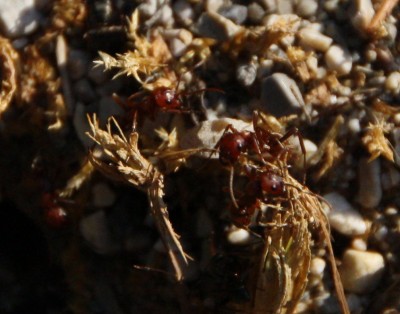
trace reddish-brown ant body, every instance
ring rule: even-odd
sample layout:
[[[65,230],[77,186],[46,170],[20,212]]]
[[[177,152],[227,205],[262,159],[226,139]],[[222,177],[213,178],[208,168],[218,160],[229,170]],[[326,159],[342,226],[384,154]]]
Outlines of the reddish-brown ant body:
[[[286,161],[287,156],[290,152],[290,148],[282,144],[293,135],[297,135],[304,158],[304,169],[306,165],[305,156],[305,149],[303,141],[297,129],[293,128],[283,135],[268,130],[258,125],[259,119],[264,120],[263,116],[257,112],[253,115],[253,124],[254,132],[245,130],[240,132],[231,125],[226,127],[220,139],[215,146],[219,153],[219,159],[222,164],[230,166],[231,171],[230,175],[229,190],[233,205],[230,211],[232,215],[233,220],[237,225],[248,226],[254,213],[260,206],[261,201],[267,201],[268,197],[282,195],[285,191],[285,185],[282,177],[270,169],[272,163],[278,160]],[[234,167],[237,165],[244,169],[249,181],[245,190],[245,194],[236,200],[233,190],[233,179]],[[249,168],[248,162],[255,162],[255,168]],[[239,163],[238,162],[241,155],[247,157]]]
[[[58,229],[62,228],[68,225],[69,219],[67,213],[63,207],[58,204],[57,196],[52,193],[44,193],[41,198],[41,205],[44,211],[44,218],[47,225],[53,228]]]
[[[191,113],[192,109],[184,104],[183,98],[194,94],[208,91],[219,92],[223,92],[222,90],[215,88],[207,88],[196,90],[192,92],[178,92],[179,82],[175,90],[165,87],[158,87],[151,91],[141,91],[132,95],[125,101],[121,100],[118,96],[114,95],[114,100],[125,109],[135,113],[137,112],[153,119],[159,111],[174,113]]]
[[[285,184],[281,176],[269,170],[258,172],[251,168],[246,167],[246,171],[249,181],[246,186],[244,194],[237,200],[237,207],[234,203],[230,208],[231,218],[235,225],[239,227],[246,227],[250,225],[251,219],[255,212],[259,210],[261,206],[261,202],[267,202],[269,198],[281,196],[286,192]]]

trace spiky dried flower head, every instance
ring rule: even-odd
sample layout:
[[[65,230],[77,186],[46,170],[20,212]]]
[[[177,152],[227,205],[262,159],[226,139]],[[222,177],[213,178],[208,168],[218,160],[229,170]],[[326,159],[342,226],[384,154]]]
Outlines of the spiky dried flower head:
[[[383,120],[377,120],[376,123],[369,123],[365,134],[362,138],[362,143],[364,144],[371,156],[368,161],[372,161],[380,156],[386,157],[385,158],[392,162],[394,162],[393,150],[389,141],[384,135],[391,129],[391,126]]]

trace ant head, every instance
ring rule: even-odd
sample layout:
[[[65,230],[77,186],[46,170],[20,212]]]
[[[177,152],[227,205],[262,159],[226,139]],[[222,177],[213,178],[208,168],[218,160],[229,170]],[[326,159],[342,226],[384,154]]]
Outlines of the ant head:
[[[276,174],[268,172],[260,174],[259,179],[262,191],[265,193],[273,195],[280,195],[284,193],[285,191],[285,185],[282,177]]]
[[[177,92],[174,90],[163,87],[156,89],[153,93],[155,101],[157,106],[163,109],[176,109],[180,107],[182,105]]]
[[[242,134],[238,132],[239,133],[228,133],[224,134],[220,141],[219,148],[219,159],[222,164],[229,165],[235,163],[239,157],[241,153],[245,151],[247,147],[247,140]]]

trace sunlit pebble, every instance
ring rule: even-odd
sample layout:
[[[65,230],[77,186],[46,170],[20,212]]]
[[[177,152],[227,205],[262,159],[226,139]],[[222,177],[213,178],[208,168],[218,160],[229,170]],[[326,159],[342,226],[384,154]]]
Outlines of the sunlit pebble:
[[[394,123],[397,125],[400,125],[400,113],[396,113],[393,118],[394,119]]]
[[[398,209],[394,207],[386,207],[384,211],[385,215],[390,216],[392,216],[398,214]]]
[[[385,89],[390,92],[393,93],[399,93],[400,89],[400,72],[396,71],[395,71],[391,73],[390,73],[386,80],[385,85]]]
[[[351,248],[352,248],[359,251],[366,251],[367,249],[367,244],[364,239],[360,238],[354,238],[351,243]]]
[[[342,259],[342,263],[340,268],[340,272],[344,289],[349,292],[360,293],[365,293],[373,290],[376,288],[380,281],[384,272],[385,264],[383,256],[377,252],[365,251],[366,252],[349,249],[345,251]]]
[[[176,14],[177,18],[182,21],[187,25],[193,24],[194,12],[191,6],[187,1],[183,0],[178,0],[180,1],[176,1],[173,5],[173,9]]]
[[[318,2],[314,0],[298,0],[296,6],[296,13],[301,17],[305,18],[314,16],[317,12],[318,8]]]
[[[227,236],[228,242],[235,245],[240,245],[245,244],[249,241],[250,237],[250,234],[247,230],[239,228],[237,229],[235,229],[229,232]]]
[[[351,56],[347,50],[337,45],[333,45],[325,52],[325,60],[327,67],[331,70],[336,72],[338,76],[346,75],[350,73],[352,66],[353,61]]]
[[[350,131],[354,134],[356,134],[360,132],[361,131],[360,120],[357,118],[353,118],[348,121],[348,127]]]
[[[370,49],[366,51],[366,58],[368,62],[372,62],[376,61],[377,57],[377,54],[375,50]]]
[[[312,274],[316,276],[322,276],[326,266],[326,263],[324,259],[317,257],[316,257],[311,260],[310,270],[311,274]]]

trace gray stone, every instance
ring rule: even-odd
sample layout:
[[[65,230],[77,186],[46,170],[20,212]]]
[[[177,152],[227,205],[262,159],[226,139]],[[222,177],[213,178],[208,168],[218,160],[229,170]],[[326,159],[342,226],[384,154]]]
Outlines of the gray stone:
[[[358,182],[359,188],[358,193],[356,199],[359,204],[366,208],[375,208],[380,202],[382,198],[381,173],[381,169],[380,160],[378,159],[369,162],[367,158],[363,158],[359,161],[358,170]]]
[[[0,26],[7,37],[15,38],[28,35],[35,31],[39,25],[39,21],[41,17],[39,13],[35,7],[36,3],[35,0],[20,0],[16,1],[4,0],[0,0]]]
[[[124,112],[122,108],[116,103],[112,97],[102,97],[100,101],[99,102],[99,106],[98,113],[99,119],[101,123],[106,123],[111,116],[114,116],[124,114]]]
[[[340,233],[349,236],[362,235],[366,233],[367,229],[367,225],[360,213],[356,211],[350,203],[342,196],[335,192],[327,194],[323,197],[331,204],[332,210],[327,214],[331,227]]]
[[[97,85],[98,85],[102,84],[111,78],[111,75],[109,71],[105,71],[104,67],[102,65],[96,66],[92,65],[94,66],[91,66],[87,74],[88,78],[94,83]]]
[[[81,78],[86,74],[89,67],[90,61],[88,54],[84,51],[80,50],[70,50],[68,55],[68,59],[67,66],[69,75],[72,80],[77,80]]]
[[[256,23],[261,23],[262,20],[265,14],[265,10],[264,9],[261,5],[256,2],[252,2],[248,7],[248,18],[251,22]]]
[[[246,20],[248,14],[248,10],[246,6],[242,5],[238,5],[234,4],[235,5],[225,6],[221,7],[218,11],[218,13],[234,22],[235,23],[240,25],[241,24]]]
[[[173,10],[178,19],[186,25],[188,26],[192,24],[193,23],[194,13],[192,6],[187,1],[183,0],[177,0],[173,5]]]
[[[314,0],[299,0],[296,4],[296,12],[300,17],[307,18],[311,17],[316,15],[318,8],[318,2]]]
[[[219,41],[225,41],[230,39],[234,37],[238,33],[241,28],[230,20],[216,13],[210,12],[206,12],[201,15],[196,24],[195,30],[199,35],[203,37],[207,37],[215,39]]]
[[[83,78],[75,82],[73,86],[74,95],[75,95],[78,100],[87,103],[94,101],[96,98],[96,94],[90,83],[87,79]]]
[[[283,73],[274,73],[274,74],[264,79],[261,86],[261,106],[267,112],[277,117],[281,117],[287,115],[300,113],[306,109],[302,95],[295,81]]]

